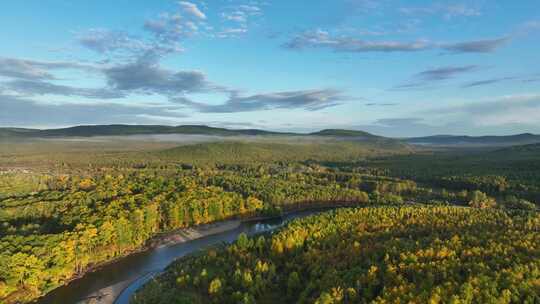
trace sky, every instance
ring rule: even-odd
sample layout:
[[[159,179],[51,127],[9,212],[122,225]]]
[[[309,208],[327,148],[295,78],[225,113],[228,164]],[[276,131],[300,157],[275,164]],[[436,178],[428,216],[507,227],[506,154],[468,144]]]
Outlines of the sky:
[[[306,132],[328,128],[356,129],[394,137],[421,136],[438,134],[501,135],[530,132],[540,134],[540,4],[537,0],[505,1],[474,0],[464,1],[320,0],[215,0],[211,1],[133,0],[104,1],[30,0],[26,1],[2,1],[0,15],[0,127],[56,128],[77,125],[110,124],[155,124],[170,125],[199,124],[231,128],[257,128],[281,131]]]

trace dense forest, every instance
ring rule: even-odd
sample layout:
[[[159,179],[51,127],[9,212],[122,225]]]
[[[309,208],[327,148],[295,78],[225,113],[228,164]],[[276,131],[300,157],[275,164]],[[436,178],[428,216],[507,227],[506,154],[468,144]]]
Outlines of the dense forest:
[[[486,225],[502,231],[505,224],[513,229],[496,250],[503,250],[509,260],[525,245],[531,258],[539,253],[533,242],[538,243],[537,191],[540,181],[537,171],[537,153],[522,155],[516,150],[513,158],[502,152],[485,152],[500,155],[496,163],[491,155],[416,151],[410,147],[396,142],[361,142],[338,140],[274,140],[228,141],[177,146],[173,143],[123,142],[22,142],[0,148],[0,302],[13,303],[28,302],[106,262],[146,249],[153,239],[176,230],[228,219],[241,219],[279,215],[284,212],[320,207],[364,207],[325,214],[292,224],[275,235],[266,235],[253,240],[243,238],[232,247],[215,249],[200,257],[189,258],[191,266],[180,272],[187,264],[183,260],[154,285],[150,285],[137,299],[140,303],[154,303],[159,293],[164,295],[159,301],[188,297],[198,301],[236,302],[292,301],[330,303],[345,301],[354,294],[358,302],[376,300],[384,288],[395,288],[394,295],[406,290],[411,298],[427,299],[434,291],[447,288],[439,284],[441,278],[431,278],[433,284],[417,291],[407,279],[416,272],[424,272],[421,278],[435,276],[437,267],[443,267],[454,295],[465,279],[473,278],[464,270],[436,264],[402,272],[390,284],[376,273],[377,285],[361,275],[372,265],[379,269],[392,265],[401,266],[392,254],[429,249],[432,242],[446,242],[449,235],[463,229],[458,237],[467,239],[469,232]],[[345,263],[360,263],[354,275],[338,268],[326,282],[343,282],[331,287],[318,277],[335,258]],[[529,287],[507,286],[512,299],[534,299],[535,281]],[[490,235],[482,235],[483,239],[466,240],[462,245],[472,250],[475,263],[479,258],[474,248],[490,241]],[[226,262],[235,269],[223,268],[222,274],[200,264],[207,260],[213,268]],[[521,231],[530,238],[522,245],[514,242],[513,233]],[[538,267],[519,255],[515,267]],[[485,276],[498,276],[501,269],[487,265]],[[364,253],[363,247],[376,239],[384,241]],[[305,267],[316,258],[319,269],[313,273]],[[430,230],[434,220],[447,222],[448,226]],[[174,280],[174,294],[159,291]],[[394,264],[386,264],[379,256],[388,252]],[[277,242],[288,231],[299,237]],[[350,249],[365,257],[360,261],[352,260]],[[320,238],[307,240],[314,230],[320,231]],[[249,286],[237,281],[237,269],[242,280],[250,280]],[[406,235],[410,242],[390,241]],[[361,245],[357,249],[345,247],[357,242]],[[288,290],[286,295],[277,294],[275,290]],[[352,235],[354,229],[362,228],[362,233]],[[422,205],[444,206],[439,208],[426,208]],[[466,257],[456,256],[455,264]],[[294,229],[305,225],[303,232]],[[491,291],[485,298],[496,295]],[[443,166],[451,160],[452,166]],[[337,240],[342,231],[344,238]],[[473,208],[450,207],[454,205]],[[429,220],[431,214],[438,218]]]
[[[277,233],[249,238],[243,235],[232,245],[218,248],[179,261],[170,266],[166,273],[150,283],[134,297],[134,304],[154,303],[383,303],[538,303],[540,299],[540,216],[536,213],[509,212],[458,207],[371,207],[333,211],[294,221]]]

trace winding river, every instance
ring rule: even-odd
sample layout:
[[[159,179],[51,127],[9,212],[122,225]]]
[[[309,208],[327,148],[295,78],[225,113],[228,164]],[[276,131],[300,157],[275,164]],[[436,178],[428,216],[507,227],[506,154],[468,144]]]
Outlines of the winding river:
[[[151,249],[147,251],[134,254],[102,267],[95,271],[87,274],[82,277],[56,289],[37,301],[38,304],[101,303],[128,304],[133,293],[153,277],[161,272],[176,259],[200,250],[223,242],[230,243],[237,239],[240,232],[249,235],[271,231],[282,226],[290,220],[304,217],[321,211],[318,211],[301,211],[284,215],[282,218],[241,223],[238,227],[232,230],[169,246]]]

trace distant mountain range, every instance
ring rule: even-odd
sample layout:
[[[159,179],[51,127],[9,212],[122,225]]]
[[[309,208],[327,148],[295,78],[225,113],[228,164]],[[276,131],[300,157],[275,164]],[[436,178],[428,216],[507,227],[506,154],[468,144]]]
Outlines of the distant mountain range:
[[[540,155],[540,143],[536,143],[534,144],[518,145],[509,147],[505,147],[494,151],[493,153],[512,155],[520,154],[525,155],[529,154],[536,155]]]
[[[294,136],[321,136],[344,137],[353,137],[374,139],[383,137],[378,136],[362,131],[335,129],[327,129],[312,133],[306,133],[276,132],[257,129],[231,129],[211,127],[203,125],[186,125],[174,126],[152,125],[121,125],[98,125],[78,126],[56,129],[36,129],[14,128],[0,128],[0,138],[25,137],[25,138],[36,137],[73,137],[106,136],[140,135],[149,134],[184,134],[203,135],[226,136],[255,135],[271,135]]]
[[[540,143],[540,135],[528,133],[521,134],[504,136],[463,136],[443,135],[439,135],[423,137],[408,138],[404,141],[410,144],[420,145],[443,146],[503,146],[522,145]]]
[[[225,136],[244,136],[248,135],[271,136],[312,136],[344,138],[352,140],[387,141],[395,141],[396,139],[388,138],[357,130],[335,129],[326,129],[311,133],[276,132],[257,129],[231,129],[211,127],[203,125],[186,125],[174,126],[152,125],[126,125],[116,124],[114,125],[98,125],[78,126],[56,129],[0,128],[0,138],[24,138],[47,137],[79,137],[102,136],[115,136],[155,134],[179,134]],[[540,143],[540,135],[526,133],[517,135],[501,136],[466,136],[440,135],[400,139],[400,141],[407,144],[437,146],[503,146],[522,145]]]
[[[324,136],[345,137],[359,137],[369,139],[373,139],[378,138],[380,139],[385,137],[374,135],[373,134],[363,131],[354,130],[338,129],[325,129],[320,131],[311,133],[308,135],[315,136]]]
[[[0,128],[0,138],[5,137],[76,137],[103,136],[116,136],[133,135],[156,134],[186,134],[209,135],[222,136],[245,135],[287,135],[292,133],[283,133],[252,129],[238,129],[240,130],[210,127],[202,125],[188,125],[174,126],[152,125],[121,125],[98,125],[78,126],[56,129],[42,129],[4,128]]]

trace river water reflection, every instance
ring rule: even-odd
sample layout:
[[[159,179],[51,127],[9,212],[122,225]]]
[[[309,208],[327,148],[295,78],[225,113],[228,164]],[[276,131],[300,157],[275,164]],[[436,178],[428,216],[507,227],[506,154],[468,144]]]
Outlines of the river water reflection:
[[[88,297],[105,288],[112,286],[124,286],[131,283],[124,289],[114,303],[121,304],[127,304],[133,293],[155,275],[161,272],[176,259],[216,244],[233,242],[241,232],[250,235],[271,231],[282,226],[288,221],[310,215],[321,211],[302,211],[286,215],[282,218],[243,223],[237,228],[233,230],[170,246],[162,247],[131,255],[116,262],[105,266],[78,279],[73,281],[69,284],[58,288],[36,302],[40,304],[51,304],[88,303]]]

